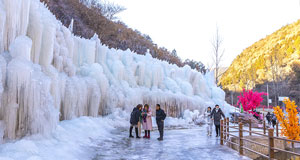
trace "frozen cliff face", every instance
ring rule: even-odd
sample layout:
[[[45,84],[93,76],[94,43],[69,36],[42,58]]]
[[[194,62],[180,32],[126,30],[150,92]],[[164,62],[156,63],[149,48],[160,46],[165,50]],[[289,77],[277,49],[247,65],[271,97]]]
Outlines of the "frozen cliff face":
[[[71,33],[72,27],[68,28],[64,27],[39,0],[0,0],[0,96],[1,100],[0,107],[0,121],[4,122],[4,137],[12,139],[35,133],[47,134],[56,126],[59,120],[66,120],[81,116],[95,116],[108,114],[115,108],[121,108],[127,111],[131,111],[133,107],[140,103],[148,103],[154,111],[155,104],[159,103],[169,116],[182,116],[184,109],[197,109],[202,113],[207,106],[218,103],[222,106],[228,106],[224,101],[224,92],[214,84],[212,75],[203,75],[187,66],[181,68],[163,61],[152,58],[150,54],[145,55],[138,55],[129,51],[110,49],[101,43],[97,35],[90,39],[85,39],[75,36]]]

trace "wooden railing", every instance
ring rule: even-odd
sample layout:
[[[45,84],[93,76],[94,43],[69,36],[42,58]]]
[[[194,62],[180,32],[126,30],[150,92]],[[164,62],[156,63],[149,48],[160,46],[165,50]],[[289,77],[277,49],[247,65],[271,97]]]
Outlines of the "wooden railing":
[[[279,151],[287,153],[296,156],[300,156],[300,153],[298,153],[294,151],[289,151],[285,149],[276,148],[275,145],[275,139],[284,141],[284,145],[286,142],[291,143],[294,147],[294,143],[300,143],[300,141],[290,140],[283,137],[279,137],[279,133],[278,124],[276,126],[276,137],[274,134],[274,129],[272,128],[267,129],[266,126],[265,121],[263,121],[263,126],[260,131],[252,131],[252,125],[250,120],[249,125],[249,129],[247,130],[243,129],[243,124],[239,118],[238,126],[234,126],[229,124],[229,118],[225,118],[224,120],[221,120],[220,133],[220,144],[223,145],[226,143],[234,145],[237,147],[240,155],[244,155],[244,150],[246,150],[261,156],[268,159],[275,159],[275,151]],[[267,155],[259,151],[256,151],[245,146],[244,145],[244,141],[245,141],[264,147],[268,148],[268,153]],[[244,137],[243,133],[249,133],[249,136],[253,135],[257,135],[268,138],[268,144],[265,144],[258,142],[252,140]],[[233,142],[230,137],[234,137],[237,139],[237,143]],[[232,133],[236,133],[237,132],[239,133],[236,135]],[[268,134],[266,134],[266,129],[268,132]]]

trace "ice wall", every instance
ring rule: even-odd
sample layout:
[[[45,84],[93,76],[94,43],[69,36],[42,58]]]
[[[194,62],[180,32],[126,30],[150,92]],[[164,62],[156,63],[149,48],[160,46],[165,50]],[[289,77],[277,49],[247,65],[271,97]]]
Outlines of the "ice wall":
[[[227,105],[224,101],[225,93],[213,83],[213,76],[209,74],[203,75],[187,66],[180,68],[167,62],[152,58],[150,54],[145,55],[138,55],[129,51],[110,49],[101,43],[97,35],[90,39],[85,39],[75,36],[71,33],[72,23],[69,28],[64,27],[39,0],[0,0],[0,96],[1,100],[0,107],[0,121],[4,121],[5,129],[4,134],[5,138],[12,139],[35,133],[47,134],[57,125],[58,120],[66,120],[81,116],[93,116],[104,115],[111,112],[115,108],[120,108],[129,111],[139,103],[148,103],[154,109],[156,103],[160,103],[170,116],[182,116],[184,109],[198,109],[201,113],[208,106],[218,103],[222,106]]]

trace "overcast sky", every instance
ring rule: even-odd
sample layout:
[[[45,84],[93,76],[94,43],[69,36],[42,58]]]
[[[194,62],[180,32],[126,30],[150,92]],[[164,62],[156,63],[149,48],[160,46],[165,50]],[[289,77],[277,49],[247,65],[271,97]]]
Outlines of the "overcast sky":
[[[203,62],[206,65],[212,62],[211,54],[212,54],[211,40],[215,32],[217,24],[224,41],[223,45],[225,52],[223,66],[229,66],[233,59],[245,49],[255,42],[285,25],[294,22],[300,18],[300,5],[299,0],[110,0],[126,7],[128,9],[117,16],[130,27],[138,30],[150,36],[154,42],[160,46],[164,46],[169,50],[176,49],[178,54],[183,60],[188,58]]]

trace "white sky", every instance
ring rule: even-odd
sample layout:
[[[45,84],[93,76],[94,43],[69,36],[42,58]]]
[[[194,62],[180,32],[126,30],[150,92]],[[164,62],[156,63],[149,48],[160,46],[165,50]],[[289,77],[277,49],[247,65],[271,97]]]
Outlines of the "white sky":
[[[223,66],[229,66],[233,59],[245,49],[255,42],[285,25],[294,22],[300,18],[300,5],[299,0],[110,0],[126,7],[128,9],[117,16],[130,27],[138,30],[150,36],[154,42],[160,46],[164,46],[169,50],[176,49],[178,54],[183,60],[188,58],[203,62],[206,65],[212,62],[211,54],[212,54],[211,40],[215,32],[217,24],[224,41],[223,46],[225,49],[225,55],[223,61]]]

